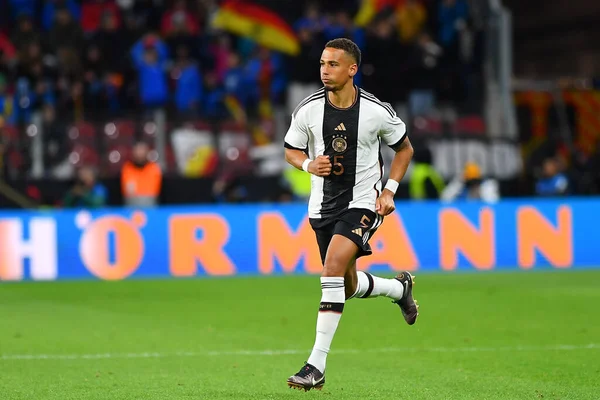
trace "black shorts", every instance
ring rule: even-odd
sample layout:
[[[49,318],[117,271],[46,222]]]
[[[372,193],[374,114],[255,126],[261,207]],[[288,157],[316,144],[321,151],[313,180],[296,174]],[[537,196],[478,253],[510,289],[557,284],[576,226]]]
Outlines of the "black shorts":
[[[383,217],[370,210],[369,209],[348,209],[339,214],[335,217],[327,218],[313,218],[309,219],[311,226],[315,232],[322,262],[324,263],[328,248],[333,235],[339,234],[353,241],[359,247],[357,258],[372,254],[371,246],[368,242],[383,221]]]

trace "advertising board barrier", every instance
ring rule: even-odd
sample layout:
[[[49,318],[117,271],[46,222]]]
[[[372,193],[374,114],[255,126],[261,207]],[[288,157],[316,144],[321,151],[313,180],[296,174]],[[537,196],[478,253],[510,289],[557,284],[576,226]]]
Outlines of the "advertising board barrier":
[[[120,280],[141,277],[189,277],[320,273],[322,267],[314,234],[308,222],[306,204],[261,205],[206,205],[191,207],[168,207],[142,210],[125,208],[90,210],[65,210],[0,212],[0,281],[80,279]],[[567,198],[556,200],[506,200],[494,205],[476,203],[396,202],[397,211],[387,218],[371,240],[373,255],[359,259],[358,267],[364,270],[393,272],[404,269],[415,271],[570,269],[600,267],[600,239],[596,229],[600,224],[600,199]]]

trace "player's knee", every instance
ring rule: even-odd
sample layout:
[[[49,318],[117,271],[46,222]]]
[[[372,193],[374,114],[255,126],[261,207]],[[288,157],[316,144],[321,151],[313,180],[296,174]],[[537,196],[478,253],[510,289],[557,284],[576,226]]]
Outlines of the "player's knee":
[[[324,277],[344,277],[346,270],[346,265],[342,262],[335,259],[326,259],[323,270],[322,275]]]

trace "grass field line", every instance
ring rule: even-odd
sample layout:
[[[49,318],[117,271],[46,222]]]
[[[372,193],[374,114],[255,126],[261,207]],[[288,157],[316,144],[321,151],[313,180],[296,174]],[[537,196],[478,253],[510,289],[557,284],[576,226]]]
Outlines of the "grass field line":
[[[307,354],[311,350],[298,350],[290,349],[288,350],[244,350],[222,351],[170,352],[111,353],[83,354],[8,354],[0,355],[0,361],[23,360],[75,360],[98,359],[118,359],[188,357],[225,356],[274,356]],[[564,351],[594,349],[600,349],[600,343],[591,343],[584,345],[569,345],[565,344],[544,346],[511,346],[489,347],[454,347],[400,348],[393,347],[387,348],[343,349],[332,350],[331,354],[352,354],[397,352],[408,353],[436,353],[503,352],[548,351]]]

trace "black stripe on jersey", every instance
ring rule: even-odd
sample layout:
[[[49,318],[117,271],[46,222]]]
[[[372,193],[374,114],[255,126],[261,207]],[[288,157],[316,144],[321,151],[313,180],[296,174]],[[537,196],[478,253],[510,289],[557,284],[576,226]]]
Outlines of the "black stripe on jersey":
[[[380,106],[386,110],[390,115],[393,119],[396,116],[395,113],[390,107],[386,106],[382,103],[373,98],[371,98],[367,96],[363,96],[363,98],[376,104]]]
[[[380,195],[379,189],[378,191],[377,187],[377,183],[379,183],[383,177],[383,160],[381,150],[381,138],[379,138],[378,141],[378,160],[380,176],[378,181],[374,184],[374,188],[376,192],[377,196],[378,199]]]
[[[364,98],[370,100],[375,103],[386,109],[389,114],[394,118],[396,116],[396,112],[389,103],[385,103],[374,96],[370,93],[366,92],[361,92],[364,93]]]
[[[357,151],[358,137],[360,101],[356,101],[352,106],[346,109],[340,109],[333,106],[326,98],[324,109],[322,132],[325,148],[324,155],[329,156],[332,166],[332,173],[324,178],[323,185],[323,198],[320,212],[322,218],[332,217],[341,211],[346,210],[353,199],[353,191],[356,180]]]
[[[391,148],[396,152],[400,150],[402,144],[405,140],[407,136],[406,133],[399,141],[389,146]]]
[[[364,91],[361,92],[367,97],[368,97],[377,102],[381,105],[383,106],[395,116],[396,113],[390,103],[384,102],[380,100],[374,95],[368,92]]]
[[[322,88],[316,92],[306,98],[301,102],[298,105],[295,109],[293,113],[294,118],[295,118],[300,109],[307,104],[313,101],[324,97],[325,90]]]

